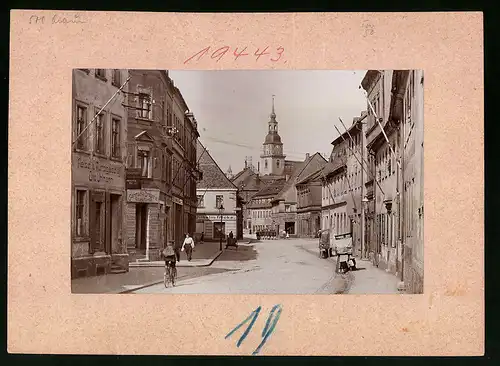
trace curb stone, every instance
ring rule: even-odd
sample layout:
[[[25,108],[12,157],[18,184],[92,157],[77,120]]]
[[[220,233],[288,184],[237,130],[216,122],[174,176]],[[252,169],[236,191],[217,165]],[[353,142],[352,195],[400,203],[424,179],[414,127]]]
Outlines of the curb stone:
[[[145,284],[141,285],[139,285],[136,287],[122,291],[116,292],[109,292],[112,293],[125,294],[129,293],[145,288],[153,286],[159,284],[163,283],[163,279],[159,280]],[[220,251],[217,255],[213,257],[211,261],[207,264],[191,266],[185,266],[188,267],[207,267],[213,264],[214,261],[221,255],[223,251]],[[146,267],[154,267],[152,266],[137,266],[133,268]]]
[[[212,265],[215,260],[223,253],[223,251],[219,251],[215,256],[211,258],[209,263],[196,265],[189,265],[185,266],[181,264],[176,266],[185,268],[190,267],[206,267]],[[130,266],[130,268],[139,268],[158,267],[163,267],[164,265],[163,263],[157,264],[145,262],[147,264],[135,265],[136,264]]]

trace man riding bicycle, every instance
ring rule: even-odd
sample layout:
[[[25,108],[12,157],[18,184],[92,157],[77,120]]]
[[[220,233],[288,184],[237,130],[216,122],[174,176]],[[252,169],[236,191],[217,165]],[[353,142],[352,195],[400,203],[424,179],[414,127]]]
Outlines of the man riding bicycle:
[[[172,244],[171,243],[167,243],[167,245],[164,249],[161,254],[165,262],[165,275],[171,271],[174,271],[173,276],[175,276],[176,266],[176,257],[174,248]],[[175,278],[172,278],[172,284],[174,279]]]

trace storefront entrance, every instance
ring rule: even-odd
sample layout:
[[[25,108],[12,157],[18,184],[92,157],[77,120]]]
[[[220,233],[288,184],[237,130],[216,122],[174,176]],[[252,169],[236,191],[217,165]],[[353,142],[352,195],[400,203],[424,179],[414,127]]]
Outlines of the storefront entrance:
[[[137,250],[144,251],[146,250],[147,230],[148,221],[147,219],[148,209],[147,204],[143,203],[136,203],[136,239],[135,241]]]
[[[295,222],[285,222],[285,230],[288,234],[293,235],[295,234]]]

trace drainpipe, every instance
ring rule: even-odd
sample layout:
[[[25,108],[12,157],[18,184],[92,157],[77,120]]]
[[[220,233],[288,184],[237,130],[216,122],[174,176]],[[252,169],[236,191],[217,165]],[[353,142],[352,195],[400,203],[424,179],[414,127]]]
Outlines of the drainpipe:
[[[150,208],[148,203],[146,210],[146,260],[150,261],[149,260],[149,253],[150,235],[150,216],[149,218]]]

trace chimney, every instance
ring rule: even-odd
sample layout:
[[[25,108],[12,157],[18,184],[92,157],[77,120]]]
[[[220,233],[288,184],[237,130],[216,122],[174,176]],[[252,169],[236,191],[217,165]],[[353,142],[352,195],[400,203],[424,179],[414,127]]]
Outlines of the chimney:
[[[306,160],[309,159],[310,155],[310,153],[306,153]]]
[[[245,161],[244,166],[246,170],[247,167],[247,159],[245,159]]]
[[[259,174],[260,172],[260,162],[257,162],[257,170]]]
[[[290,175],[286,174],[285,176],[285,180],[288,181],[290,177]]]

